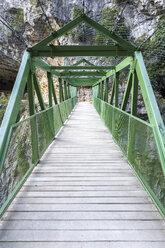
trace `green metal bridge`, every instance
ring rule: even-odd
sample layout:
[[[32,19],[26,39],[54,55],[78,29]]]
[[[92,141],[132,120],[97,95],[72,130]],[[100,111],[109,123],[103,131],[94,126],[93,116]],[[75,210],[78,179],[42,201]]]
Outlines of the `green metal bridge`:
[[[25,51],[20,68],[0,130],[0,175],[1,183],[0,187],[1,197],[0,247],[5,248],[40,248],[62,247],[77,248],[109,248],[133,248],[138,247],[152,248],[165,247],[165,225],[164,221],[165,209],[165,129],[143,60],[142,54],[136,47],[83,14],[34,46]],[[55,46],[52,42],[84,22],[113,41],[115,45],[85,46]],[[85,59],[81,60],[70,66],[51,66],[40,58],[71,57],[84,57],[123,57],[122,61],[116,65],[109,66],[97,66]],[[46,71],[48,81],[49,107],[46,108],[41,91],[36,68]],[[87,86],[92,87],[92,103],[77,103],[77,86]],[[28,93],[30,117],[17,122],[21,102],[25,89]],[[141,91],[148,117],[148,122],[137,117],[138,97],[139,89]],[[119,94],[120,74],[126,68],[129,72],[122,103],[119,105]],[[54,75],[59,79],[59,99],[58,101],[53,80]],[[35,98],[34,92],[38,99],[41,111],[36,113]],[[126,111],[129,100],[131,100],[131,112]]]

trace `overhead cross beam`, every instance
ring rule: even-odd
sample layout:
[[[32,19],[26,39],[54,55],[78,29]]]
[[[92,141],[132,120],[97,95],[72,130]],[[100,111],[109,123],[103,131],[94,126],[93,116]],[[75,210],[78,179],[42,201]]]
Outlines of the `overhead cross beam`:
[[[72,66],[76,66],[74,67],[79,68],[78,64],[79,65],[83,63],[85,63],[89,66],[92,67],[96,66],[94,64],[85,59],[81,59],[81,60],[72,65]],[[98,70],[101,72],[106,73],[102,68],[101,70]],[[66,70],[65,70],[63,71],[68,71]]]
[[[32,50],[37,50],[44,46],[46,46],[63,35],[77,26],[83,22],[84,22],[107,37],[108,37],[128,51],[135,51],[136,49],[136,47],[132,44],[130,42],[126,41],[106,28],[85,15],[86,14],[83,14],[64,26],[64,27],[57,31],[53,32],[52,33],[52,34],[40,42],[36,45],[32,47]]]
[[[59,57],[69,57],[88,56],[104,57],[113,56],[132,56],[134,55],[133,51],[129,50],[127,50],[118,45],[114,46],[89,46],[56,46],[50,45],[52,46],[42,47],[36,50],[30,49],[32,48],[27,49],[31,54],[34,57],[52,57],[50,58]]]
[[[62,72],[61,71],[60,76],[103,76],[107,73],[103,73],[98,71],[95,72],[85,71],[78,72],[80,71],[74,72],[69,71],[67,72]]]
[[[68,80],[74,82],[72,81],[86,82],[97,82],[98,80],[98,78],[94,77],[89,78],[91,77],[84,77],[86,78],[80,77],[82,78],[77,77],[76,79],[76,77],[70,78],[64,77],[66,78],[62,78]]]
[[[115,66],[94,66],[96,65],[90,66],[76,66],[72,65],[74,66],[51,66],[50,69],[53,70],[110,70],[115,68]]]

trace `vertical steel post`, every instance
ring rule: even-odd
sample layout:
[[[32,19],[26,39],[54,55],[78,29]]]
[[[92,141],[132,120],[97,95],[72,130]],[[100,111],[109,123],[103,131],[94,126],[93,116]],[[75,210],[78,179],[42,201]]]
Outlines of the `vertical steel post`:
[[[56,93],[53,81],[53,77],[52,80],[52,91],[55,105],[58,104]]]
[[[135,116],[137,115],[137,110],[138,94],[138,80],[136,72],[134,71],[132,79],[132,94],[131,109],[131,114]]]
[[[45,105],[42,95],[39,82],[38,83],[38,79],[37,76],[35,72],[33,72],[33,80],[35,89],[39,102],[41,109],[41,110],[45,110],[46,106],[45,108]]]
[[[113,103],[114,96],[115,90],[115,84],[116,78],[115,74],[116,76],[116,71],[114,75],[113,83],[111,91],[110,102],[111,106]]]
[[[50,72],[47,72],[48,84],[48,89],[49,103],[49,107],[52,107],[52,77],[51,79],[52,76]]]
[[[103,92],[104,82],[103,80],[100,84],[100,99],[103,100]]]
[[[11,125],[15,123],[19,112],[20,103],[23,95],[28,78],[30,68],[30,64],[29,62],[30,58],[30,54],[27,52],[25,52],[23,57],[21,65],[16,79],[11,95],[5,114],[1,124],[0,131],[1,135],[0,136],[0,150],[1,158],[2,158],[5,152],[7,139],[8,139],[9,132]],[[3,163],[3,159],[1,163],[0,161],[0,172],[1,174]]]
[[[104,101],[107,102],[108,102],[108,90],[109,78],[106,78],[105,88],[104,97]]]
[[[64,100],[63,89],[62,84],[62,80],[63,79],[59,78],[59,92],[60,98],[60,102],[63,102]]]
[[[119,72],[118,72],[116,73],[115,74],[115,107],[118,107],[118,94],[119,80]]]
[[[65,100],[69,99],[68,98],[67,88],[67,84],[65,80],[64,82],[64,90]]]
[[[130,94],[132,86],[132,71],[130,70],[128,77],[126,88],[124,93],[123,100],[121,105],[121,109],[124,111],[125,111],[128,103],[128,101]]]
[[[97,97],[100,98],[100,84],[99,82],[98,88],[98,92]]]
[[[71,98],[70,87],[69,82],[67,86],[68,88],[68,98]]]
[[[39,158],[38,141],[37,126],[36,121],[36,117],[35,117],[31,119],[30,118],[31,135],[32,153],[32,163],[36,163],[37,162]],[[34,93],[33,76],[32,72],[30,69],[29,76],[27,83],[28,96],[29,104],[29,110],[30,116],[34,115],[35,113],[35,102]]]

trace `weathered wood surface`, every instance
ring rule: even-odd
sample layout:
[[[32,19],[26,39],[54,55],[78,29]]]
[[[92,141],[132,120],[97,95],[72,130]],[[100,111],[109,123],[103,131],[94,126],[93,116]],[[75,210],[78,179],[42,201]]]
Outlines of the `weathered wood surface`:
[[[165,248],[165,224],[161,216],[143,188],[125,159],[98,115],[91,103],[79,103],[57,138],[50,147],[9,208],[5,214],[0,224],[1,229],[0,234],[0,247],[3,248]]]

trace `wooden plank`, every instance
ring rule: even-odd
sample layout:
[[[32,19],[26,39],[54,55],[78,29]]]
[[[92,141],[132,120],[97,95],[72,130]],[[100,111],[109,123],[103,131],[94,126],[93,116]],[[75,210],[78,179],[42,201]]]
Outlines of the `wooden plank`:
[[[127,181],[129,180],[136,181],[136,177],[135,179],[132,175],[132,177],[104,177],[99,177],[99,175],[96,179],[96,177],[75,177],[57,177],[35,177],[32,175],[28,180],[28,182],[36,182],[40,181],[44,182],[46,181],[67,182],[83,182],[81,181],[89,182],[93,181],[99,183],[101,181]]]
[[[19,195],[14,201],[15,202],[18,204],[56,204],[54,203],[59,204],[63,203],[68,204],[110,204],[122,204],[131,203],[146,204],[150,204],[152,201],[147,197],[105,197],[100,197],[92,198],[88,197],[78,198],[41,198],[37,198],[33,197],[23,198]]]
[[[61,185],[66,186],[64,185],[71,186],[75,185],[82,186],[105,186],[110,185],[108,186],[121,185],[130,185],[128,186],[137,185],[135,184],[139,185],[139,183],[134,177],[134,180],[124,180],[112,181],[106,180],[97,182],[97,181],[80,181],[82,182],[76,181],[72,182],[72,181],[65,182],[55,181],[37,181],[32,185],[37,185],[41,186],[45,185],[46,186],[52,185],[55,186],[59,185],[60,187]],[[29,185],[31,186],[32,184],[29,178],[24,185]]]
[[[150,221],[135,220],[133,223],[131,220],[118,221],[114,220],[96,220],[92,220],[89,222],[85,220],[76,221],[58,221],[52,221],[51,223],[48,221],[40,221],[42,220],[32,221],[27,220],[21,221],[12,221],[8,220],[10,221],[3,221],[0,225],[3,229],[4,230],[57,230],[119,230],[119,226],[121,230],[143,230],[147,229],[148,230],[165,230],[165,227],[160,220]]]
[[[1,233],[1,241],[36,241],[41,241],[45,242],[49,240],[50,241],[63,241],[68,242],[72,241],[82,242],[80,241],[94,242],[99,240],[100,241],[117,241],[115,240],[122,241],[154,241],[152,242],[159,241],[165,241],[165,237],[164,232],[163,230],[121,230],[111,230],[109,231],[103,230],[85,231],[86,230],[80,231],[69,231],[61,230],[63,231],[49,230],[8,230],[6,233],[6,230],[2,230]]]
[[[135,211],[140,212],[138,211],[147,212],[152,212],[157,210],[155,206],[152,204],[64,204],[16,204],[15,202],[15,205],[9,207],[8,212],[14,212],[12,211],[23,212],[30,212],[34,211],[43,212],[56,212],[60,211],[71,212],[69,211],[75,212],[73,211],[82,212],[80,211],[86,212],[90,212],[95,211],[101,212],[99,211],[105,212],[109,211],[110,212],[116,212],[121,211],[119,212],[128,211]]]
[[[121,185],[113,186],[114,185],[106,186],[100,186],[96,185],[92,186],[85,186],[87,185],[81,186],[75,186],[77,185],[67,186],[63,185],[59,186],[52,185],[47,186],[43,185],[38,185],[37,184],[33,185],[25,186],[20,190],[24,192],[25,191],[60,191],[79,191],[83,190],[88,191],[95,191],[93,190],[100,191],[120,191],[130,191],[130,185],[128,186]],[[139,189],[142,190],[142,187],[135,184],[131,186],[131,190],[135,190]]]
[[[66,166],[61,168],[61,167],[56,166],[52,165],[52,166],[47,165],[46,167],[36,167],[34,171],[37,172],[68,172],[66,171],[75,172],[121,172],[126,172],[130,170],[131,171],[129,167],[123,168],[123,166],[105,167],[94,167],[92,168],[88,166],[85,166],[85,168],[81,166]]]
[[[106,211],[108,212],[97,212],[99,211],[93,212],[67,212],[63,211],[65,212],[6,212],[2,220],[50,220],[48,221],[57,220],[133,220],[131,221],[138,220],[162,220],[162,219],[161,215],[157,212],[138,212],[134,211],[126,212],[112,212]]]
[[[165,244],[165,242],[163,241],[158,242],[142,241],[123,241],[119,242],[113,241],[101,242],[95,241],[97,242],[0,242],[1,248],[26,248],[55,248],[53,247],[60,248],[106,248],[152,248],[164,248]]]
[[[63,172],[65,173],[57,172],[34,172],[33,175],[36,176],[38,175],[40,177],[44,176],[49,177],[49,176],[52,177],[101,177],[108,176],[106,177],[111,176],[117,176],[128,177],[133,175],[133,173],[131,172],[122,172],[122,170],[120,174],[120,172],[94,172],[96,173],[88,172],[84,173],[74,172]]]
[[[36,192],[29,191],[23,192],[23,197],[86,197],[84,196],[93,197],[112,197],[110,196],[120,197],[131,196],[129,197],[142,196],[146,196],[146,192],[137,190],[136,191],[132,190],[133,191],[63,191],[45,192],[42,191]]]

